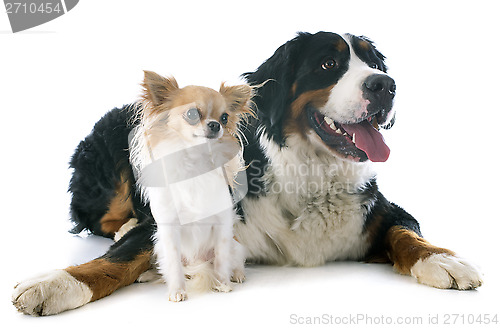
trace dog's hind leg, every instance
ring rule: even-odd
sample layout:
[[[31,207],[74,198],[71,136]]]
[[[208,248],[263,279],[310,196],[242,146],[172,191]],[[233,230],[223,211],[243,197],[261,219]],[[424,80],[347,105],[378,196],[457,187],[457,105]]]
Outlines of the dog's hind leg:
[[[101,257],[86,263],[51,272],[20,283],[15,288],[12,297],[13,304],[21,312],[35,316],[56,314],[66,310],[73,309],[109,295],[121,287],[131,284],[144,272],[150,268],[150,261],[153,247],[152,238],[155,229],[153,219],[145,221],[129,232],[109,249],[107,253]]]
[[[414,276],[418,282],[434,287],[447,289],[451,288],[463,290],[478,288],[482,283],[482,275],[474,265],[457,256],[450,250],[434,246],[422,237],[418,222],[408,213],[396,205],[387,201],[383,196],[379,195],[378,199],[368,219],[367,229],[372,236],[372,249],[368,257],[368,261],[378,261],[384,257],[394,264],[394,269],[399,273]]]

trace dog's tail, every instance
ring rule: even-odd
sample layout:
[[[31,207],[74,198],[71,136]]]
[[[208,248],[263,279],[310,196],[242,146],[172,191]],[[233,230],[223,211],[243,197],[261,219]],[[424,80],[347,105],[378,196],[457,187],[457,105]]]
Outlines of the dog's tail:
[[[214,269],[213,263],[210,261],[202,261],[202,262],[190,264],[184,267],[184,272],[189,278],[186,285],[188,292],[203,293],[212,290],[220,290],[226,287],[231,288],[222,284],[218,279]]]

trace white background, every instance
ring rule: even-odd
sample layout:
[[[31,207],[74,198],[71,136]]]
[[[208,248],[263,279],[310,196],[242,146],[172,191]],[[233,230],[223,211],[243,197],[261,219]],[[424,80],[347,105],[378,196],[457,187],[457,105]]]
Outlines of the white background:
[[[500,290],[498,188],[499,68],[498,9],[494,1],[277,1],[107,1],[83,0],[69,13],[51,22],[21,33],[11,34],[6,13],[0,13],[0,135],[2,196],[1,201],[1,245],[0,318],[13,326],[62,327],[70,324],[128,326],[151,324],[162,326],[242,326],[285,327],[291,324],[290,315],[306,316],[367,314],[376,317],[418,316],[426,323],[430,315],[438,315],[442,324],[446,314],[499,314],[498,297]],[[397,82],[397,124],[384,135],[392,151],[390,160],[378,166],[380,186],[387,198],[402,206],[419,220],[425,237],[436,245],[452,249],[480,266],[485,275],[485,284],[477,291],[463,292],[433,289],[416,283],[412,278],[395,274],[389,265],[334,263],[318,268],[289,268],[254,266],[248,269],[247,282],[228,294],[210,294],[193,297],[181,304],[169,303],[162,285],[136,284],[80,309],[47,318],[34,318],[18,314],[10,303],[10,294],[15,283],[34,274],[83,262],[102,254],[111,242],[100,238],[78,238],[67,233],[69,196],[66,191],[70,175],[67,163],[78,142],[89,133],[94,124],[108,109],[137,100],[144,68],[176,77],[181,85],[200,84],[217,88],[221,80],[238,81],[239,74],[253,70],[298,31],[316,32],[320,30],[365,35],[374,40],[387,59],[391,75]]]

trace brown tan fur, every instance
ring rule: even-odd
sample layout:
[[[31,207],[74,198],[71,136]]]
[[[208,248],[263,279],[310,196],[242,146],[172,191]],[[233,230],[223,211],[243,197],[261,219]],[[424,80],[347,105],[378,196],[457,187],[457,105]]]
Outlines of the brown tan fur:
[[[311,129],[307,121],[305,110],[307,105],[311,105],[317,108],[323,107],[326,103],[330,94],[330,90],[335,86],[333,85],[323,89],[308,91],[303,93],[292,102],[290,109],[291,114],[285,122],[284,131],[285,135],[291,135],[295,134],[300,135],[305,138],[307,133]],[[297,86],[293,85],[290,93],[294,94]]]
[[[342,40],[338,40],[338,41],[335,45],[338,51],[341,52],[346,50],[347,48],[347,44]]]
[[[131,284],[136,281],[140,274],[146,271],[150,266],[150,262],[151,252],[146,252],[137,256],[134,260],[126,262],[118,263],[111,262],[104,258],[100,258],[81,265],[68,267],[64,270],[72,275],[76,279],[85,284],[90,288],[93,294],[91,302],[109,295],[120,288]]]
[[[133,216],[133,206],[130,191],[130,180],[125,177],[125,174],[121,174],[122,177],[119,183],[117,183],[115,190],[115,195],[110,202],[107,213],[100,219],[101,229],[104,233],[112,235],[118,231],[122,225],[126,223]]]
[[[455,253],[447,249],[441,248],[434,246],[414,232],[399,226],[392,226],[386,234],[386,241],[389,259],[394,263],[394,268],[400,273],[409,275],[414,264],[419,260],[424,259],[434,254],[443,254],[455,255]]]

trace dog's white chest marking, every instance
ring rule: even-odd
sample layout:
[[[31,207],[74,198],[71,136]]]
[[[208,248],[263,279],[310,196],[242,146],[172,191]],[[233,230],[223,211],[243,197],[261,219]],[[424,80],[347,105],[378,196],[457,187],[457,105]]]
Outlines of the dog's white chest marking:
[[[247,247],[249,259],[269,263],[309,266],[321,265],[327,261],[346,259],[360,259],[365,253],[369,245],[364,230],[365,217],[374,202],[360,194],[360,190],[374,175],[369,165],[355,163],[339,160],[326,153],[322,154],[311,150],[298,138],[292,138],[288,141],[293,147],[279,149],[276,145],[263,136],[260,141],[271,163],[263,176],[267,193],[265,197],[247,197],[242,204],[247,223],[238,223],[235,228],[237,239]]]

